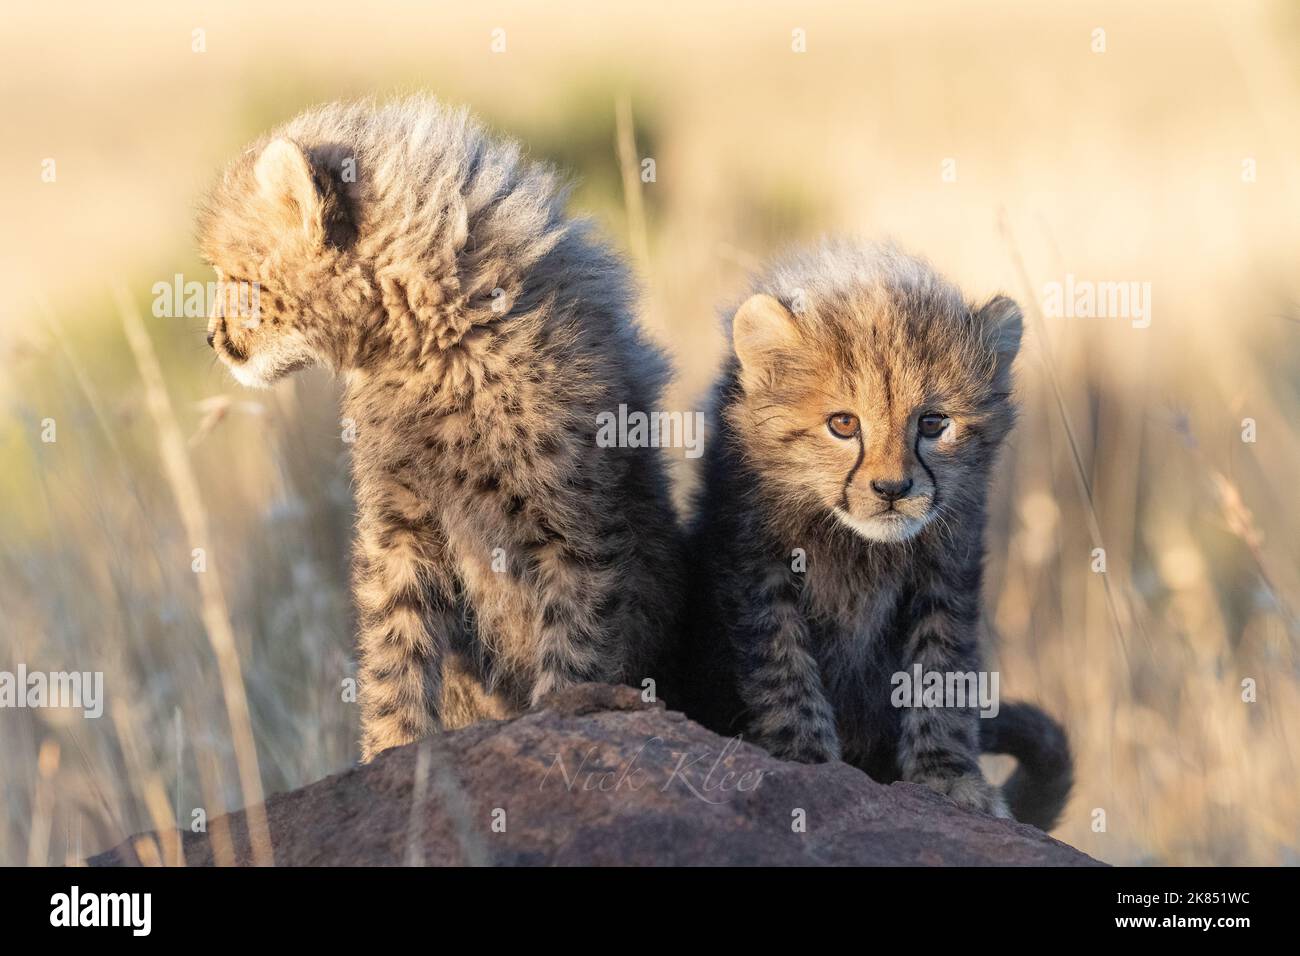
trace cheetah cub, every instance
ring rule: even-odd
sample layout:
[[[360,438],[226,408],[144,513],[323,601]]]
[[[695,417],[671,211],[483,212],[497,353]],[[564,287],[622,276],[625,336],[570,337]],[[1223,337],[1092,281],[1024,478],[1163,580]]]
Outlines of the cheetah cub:
[[[986,503],[991,466],[1014,418],[1011,369],[1021,338],[1021,311],[1004,296],[975,308],[925,264],[885,247],[831,243],[776,264],[731,318],[734,352],[716,388],[714,423],[690,550],[695,688],[691,711],[720,732],[745,733],[778,756],[809,763],[845,759],[880,781],[920,782],[972,809],[1020,819],[1050,828],[1070,788],[1071,764],[1064,733],[1045,713],[1025,704],[1004,704],[994,719],[981,719],[976,705],[898,706],[896,674],[977,674],[981,667],[977,641]],[[1003,793],[985,781],[977,761],[982,749],[1014,754],[1021,764]]]
[[[358,511],[353,579],[358,616],[363,759],[438,730],[522,712],[550,690],[587,680],[642,683],[678,617],[682,559],[664,464],[653,450],[596,447],[597,415],[620,406],[654,408],[667,375],[666,361],[636,330],[627,271],[585,223],[565,216],[563,190],[552,170],[522,158],[518,145],[489,137],[467,114],[421,96],[387,105],[330,105],[300,115],[235,158],[207,199],[200,218],[200,246],[224,287],[257,289],[254,320],[215,307],[209,319],[209,342],[236,379],[248,386],[268,386],[296,369],[320,364],[343,374],[343,421],[356,432],[351,457]]]

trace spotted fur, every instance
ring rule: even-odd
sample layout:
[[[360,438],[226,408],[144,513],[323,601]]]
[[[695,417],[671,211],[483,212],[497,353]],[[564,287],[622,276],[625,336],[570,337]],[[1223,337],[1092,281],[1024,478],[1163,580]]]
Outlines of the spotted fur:
[[[550,690],[584,680],[639,683],[653,673],[665,639],[679,618],[681,554],[664,465],[655,450],[596,447],[597,414],[619,407],[653,409],[667,375],[666,361],[636,330],[628,274],[587,225],[564,214],[564,191],[551,169],[522,158],[517,144],[490,137],[465,113],[422,96],[386,105],[331,105],[303,114],[250,147],[230,165],[207,199],[200,220],[200,246],[224,282],[257,282],[260,314],[253,323],[216,308],[209,322],[210,342],[235,376],[248,385],[267,385],[303,365],[324,365],[344,375],[343,422],[356,430],[352,457],[357,503],[354,590],[358,616],[364,759],[442,728],[518,713]]]
[[[692,533],[693,710],[720,732],[744,732],[779,756],[811,763],[844,758],[881,781],[921,782],[971,808],[1006,816],[1004,796],[980,774],[981,720],[975,707],[897,708],[891,705],[892,675],[920,664],[925,672],[980,671],[978,640],[986,496],[995,455],[1014,422],[1011,367],[1020,342],[1021,312],[1004,296],[976,308],[925,264],[887,247],[834,242],[779,262],[755,283],[754,294],[730,318],[734,351],[718,383],[698,513]],[[1052,825],[1069,789],[1069,756],[1060,729],[1038,709],[1016,704],[1017,733],[985,734],[988,746],[1031,757],[1031,743],[1055,731],[1056,752],[1033,766],[1049,770],[1056,789],[1045,805],[1032,805],[1039,781],[1019,780],[1017,810],[1043,827]],[[946,424],[936,438],[923,435],[921,418],[933,412]]]

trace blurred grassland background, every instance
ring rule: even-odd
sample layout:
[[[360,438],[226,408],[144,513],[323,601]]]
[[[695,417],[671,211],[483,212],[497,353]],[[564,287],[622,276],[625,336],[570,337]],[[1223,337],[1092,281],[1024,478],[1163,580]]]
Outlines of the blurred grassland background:
[[[993,492],[986,618],[1005,697],[1039,700],[1066,722],[1076,747],[1079,781],[1059,837],[1113,863],[1300,863],[1300,511],[1296,500],[1300,453],[1300,196],[1300,10],[1292,3],[755,4],[373,3],[46,5],[7,10],[0,46],[6,143],[0,153],[0,278],[0,669],[104,670],[108,710],[97,722],[61,711],[0,710],[0,863],[65,862],[204,807],[209,818],[241,804],[231,733],[190,560],[196,546],[222,577],[246,685],[264,790],[290,789],[344,768],[356,756],[357,708],[341,700],[340,683],[353,674],[346,566],[352,507],[333,382],[321,372],[298,376],[268,392],[243,392],[211,359],[200,319],[152,318],[153,283],[212,278],[194,254],[191,217],[201,189],[244,141],[320,100],[427,89],[460,103],[576,177],[572,208],[591,215],[632,258],[645,291],[644,318],[681,372],[666,406],[699,409],[722,347],[716,310],[744,293],[746,272],[783,245],[833,232],[892,238],[927,257],[977,299],[1005,290],[1027,304],[1030,330],[1018,369],[1024,411]],[[167,393],[187,438],[211,541],[190,541],[159,454],[159,438],[112,290],[128,289],[163,366]],[[1068,273],[1082,280],[1151,282],[1151,327],[1119,319],[1040,318],[1031,304]],[[642,186],[645,232],[629,217],[616,146],[618,100],[629,104],[638,157],[654,158],[658,181]],[[807,53],[791,52],[792,29],[806,29]],[[490,52],[492,29],[505,29],[506,52]],[[1106,574],[1091,571],[1095,547],[1106,548]],[[57,442],[41,442],[42,420],[55,419]],[[56,159],[57,181],[41,182],[43,159]],[[193,29],[205,29],[206,53],[191,52]],[[1242,702],[1245,678],[1257,682],[1257,701]],[[1256,422],[1257,441],[1242,442],[1244,418]],[[1092,52],[1094,29],[1105,29],[1106,52]],[[944,159],[956,160],[956,181],[940,178]],[[685,490],[691,463],[675,462]]]

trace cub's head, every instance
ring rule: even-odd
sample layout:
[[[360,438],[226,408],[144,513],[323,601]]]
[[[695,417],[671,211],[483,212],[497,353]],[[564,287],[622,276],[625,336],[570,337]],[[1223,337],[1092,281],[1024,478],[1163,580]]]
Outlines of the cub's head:
[[[330,172],[331,158],[326,151],[308,152],[291,139],[279,138],[250,150],[234,161],[207,198],[199,220],[199,242],[204,258],[213,266],[219,284],[209,312],[208,342],[239,382],[261,388],[304,366],[337,361],[339,327],[358,309],[360,296],[348,289],[348,257],[356,235],[341,182]]]
[[[886,542],[906,541],[931,522],[981,504],[995,452],[1014,422],[1010,369],[1020,344],[1022,321],[1018,306],[1003,296],[975,308],[923,263],[887,249],[831,247],[787,264],[759,287],[770,290],[752,296],[735,312],[732,327],[740,397],[729,412],[730,422],[748,457],[787,508],[807,510],[813,518],[832,515],[866,540]]]

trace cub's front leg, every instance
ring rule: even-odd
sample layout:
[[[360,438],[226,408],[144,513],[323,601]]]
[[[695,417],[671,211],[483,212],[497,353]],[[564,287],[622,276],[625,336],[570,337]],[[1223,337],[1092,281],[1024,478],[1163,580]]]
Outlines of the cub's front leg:
[[[975,706],[956,707],[955,702],[945,700],[942,707],[911,706],[902,713],[899,759],[903,779],[928,786],[962,806],[1006,819],[1011,816],[1000,790],[986,781],[979,766],[979,714]],[[978,596],[951,590],[936,577],[919,586],[906,612],[910,625],[905,656],[909,674],[919,663],[923,674],[938,673],[946,680],[948,673],[973,671],[978,665],[975,623],[978,618]]]
[[[435,536],[425,516],[404,516],[390,510],[361,517],[354,573],[354,589],[358,613],[359,700],[362,714],[362,760],[367,763],[384,750],[415,741],[441,729],[442,668],[456,620],[449,589],[430,555],[436,553],[429,543]]]
[[[797,588],[790,571],[778,562],[747,573],[737,590],[744,595],[730,634],[737,664],[738,691],[748,710],[747,727],[757,743],[779,758],[808,763],[839,761],[841,750],[834,713],[823,686],[819,665],[811,652],[809,628],[797,604]]]

